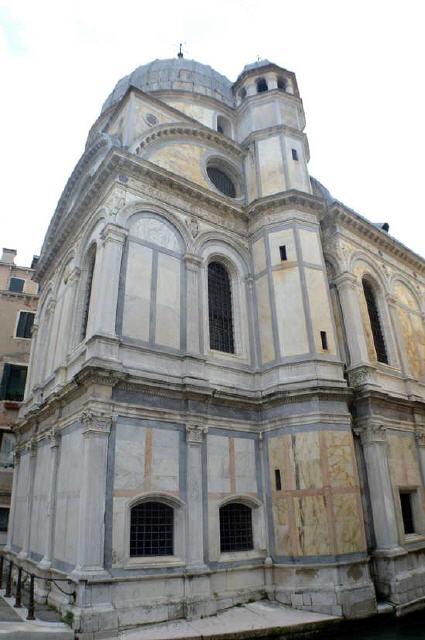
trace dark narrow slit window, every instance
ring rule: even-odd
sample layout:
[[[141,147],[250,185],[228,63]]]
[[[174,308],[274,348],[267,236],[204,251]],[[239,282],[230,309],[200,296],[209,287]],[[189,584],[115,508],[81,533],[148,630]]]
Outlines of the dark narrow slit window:
[[[253,549],[252,514],[251,510],[248,506],[238,503],[231,503],[220,508],[219,516],[220,520],[220,544],[221,552],[243,551]]]
[[[324,350],[328,350],[328,344],[326,331],[320,331],[320,333],[322,348]]]
[[[221,263],[213,262],[208,265],[208,294],[209,318],[210,348],[216,350],[230,353],[234,353],[233,323],[232,310],[231,288],[229,275],[225,267]]]
[[[81,340],[82,340],[86,337],[90,307],[91,296],[96,256],[95,250],[93,250],[89,258],[87,270],[87,276],[85,288],[84,292],[83,309],[82,317]]]
[[[378,361],[383,363],[388,364],[388,359],[379,313],[374,292],[370,283],[364,278],[362,282],[364,294],[367,306],[376,354]]]
[[[292,159],[296,161],[298,161],[299,157],[298,159],[298,153],[296,149],[292,148]]]
[[[275,483],[276,489],[277,491],[281,491],[282,487],[281,482],[281,474],[279,469],[275,469]]]
[[[147,502],[136,505],[131,509],[130,528],[130,556],[152,556],[173,555],[173,519],[174,513],[172,507],[158,502]]]
[[[287,246],[283,245],[279,247],[280,255],[281,262],[282,261],[286,261],[287,259],[287,254],[286,247]]]
[[[405,534],[410,534],[415,533],[412,506],[412,492],[404,492],[400,491],[400,498],[402,514],[404,529]]]

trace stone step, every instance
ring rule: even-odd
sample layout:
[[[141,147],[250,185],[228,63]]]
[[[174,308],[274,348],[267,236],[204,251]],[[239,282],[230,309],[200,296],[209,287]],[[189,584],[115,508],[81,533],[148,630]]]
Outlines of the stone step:
[[[0,639],[9,640],[74,640],[75,636],[74,632],[67,625],[60,621],[58,614],[44,605],[36,605],[35,620],[31,621],[25,620],[28,613],[27,607],[15,608],[14,605],[15,598],[4,598],[4,590],[0,590]]]

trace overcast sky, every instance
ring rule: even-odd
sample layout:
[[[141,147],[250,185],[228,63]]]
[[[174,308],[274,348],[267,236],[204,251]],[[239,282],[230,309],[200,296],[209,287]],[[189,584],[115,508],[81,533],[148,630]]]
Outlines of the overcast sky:
[[[135,1],[81,0],[0,0],[1,152],[0,156],[1,198],[0,246],[18,249],[18,264],[29,264],[33,254],[39,254],[44,234],[66,181],[82,153],[89,128],[98,115],[103,102],[118,80],[138,66],[157,58],[175,57],[180,40],[184,42],[185,57],[209,64],[234,82],[244,65],[264,57],[296,73],[306,113],[311,156],[310,173],[324,183],[334,196],[372,221],[389,221],[391,234],[418,253],[425,255],[425,203],[422,194],[425,133],[424,28],[425,1],[421,0],[291,0],[235,0],[208,2],[189,0]]]

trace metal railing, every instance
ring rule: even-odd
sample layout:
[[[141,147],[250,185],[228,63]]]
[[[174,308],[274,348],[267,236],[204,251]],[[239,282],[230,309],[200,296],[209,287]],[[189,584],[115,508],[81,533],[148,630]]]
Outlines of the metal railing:
[[[75,603],[76,591],[68,592],[62,589],[56,582],[66,582],[71,585],[72,581],[66,578],[51,578],[39,576],[25,569],[12,560],[5,557],[0,551],[0,589],[3,589],[4,575],[5,568],[7,571],[6,578],[5,597],[11,599],[14,585],[13,576],[14,567],[17,572],[14,591],[15,599],[14,608],[22,608],[23,573],[29,576],[29,595],[27,620],[35,620],[35,600],[34,595],[36,579],[53,584],[64,594],[73,598]],[[4,567],[7,562],[9,567]]]

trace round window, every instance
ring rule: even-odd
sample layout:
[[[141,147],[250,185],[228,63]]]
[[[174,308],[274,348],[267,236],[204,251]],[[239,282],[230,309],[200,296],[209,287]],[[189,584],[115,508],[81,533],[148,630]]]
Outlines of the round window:
[[[222,193],[227,196],[234,198],[236,197],[236,188],[232,180],[225,172],[218,168],[210,165],[207,169],[207,173],[209,178],[216,188]]]

